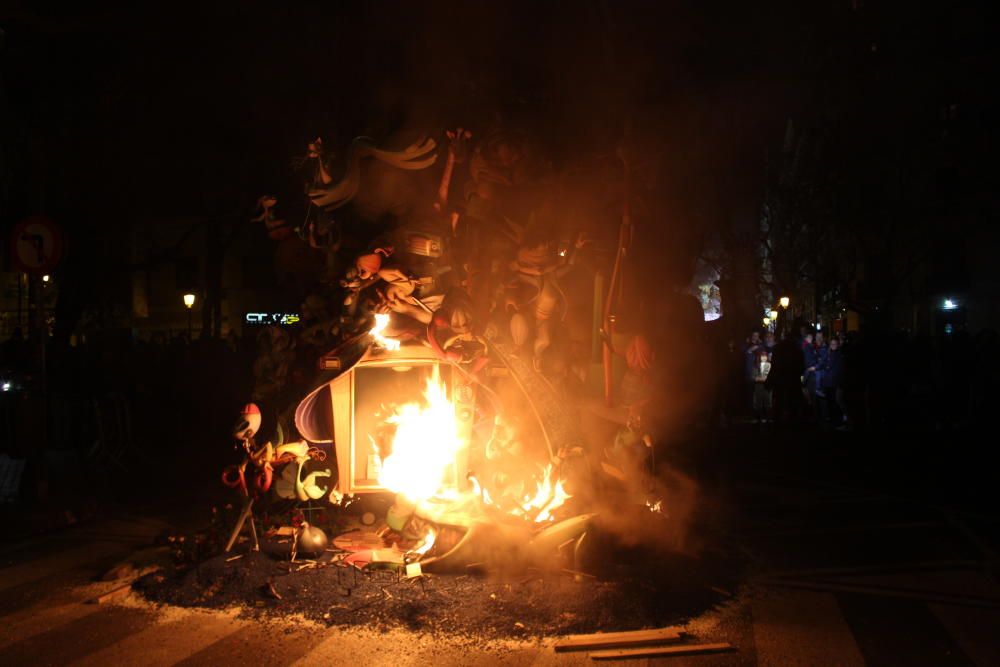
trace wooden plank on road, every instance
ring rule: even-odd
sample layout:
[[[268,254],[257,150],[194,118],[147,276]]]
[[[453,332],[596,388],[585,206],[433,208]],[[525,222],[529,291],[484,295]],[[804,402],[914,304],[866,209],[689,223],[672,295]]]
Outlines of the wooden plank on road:
[[[684,632],[681,627],[670,627],[659,629],[579,635],[573,635],[557,640],[553,647],[556,652],[596,649],[646,646],[678,641]]]
[[[707,654],[714,653],[730,652],[736,649],[728,643],[711,643],[709,644],[697,644],[625,649],[618,649],[597,651],[589,653],[591,660],[617,660],[639,658],[664,657]]]

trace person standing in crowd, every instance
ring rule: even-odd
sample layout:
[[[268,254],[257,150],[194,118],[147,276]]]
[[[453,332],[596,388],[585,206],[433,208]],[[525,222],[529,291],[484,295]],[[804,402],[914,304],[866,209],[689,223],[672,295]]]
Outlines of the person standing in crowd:
[[[809,406],[813,406],[816,380],[816,374],[818,363],[818,359],[815,348],[813,344],[813,333],[807,332],[802,336],[801,348],[803,361],[804,371],[802,378],[803,393]]]
[[[755,366],[758,360],[758,353],[763,347],[759,331],[752,330],[743,349],[744,355],[744,377],[746,388],[746,399],[751,411],[753,411],[755,386]]]
[[[822,377],[823,387],[828,401],[833,403],[837,410],[838,427],[845,430],[849,427],[850,422],[844,389],[844,357],[840,339],[834,336],[830,341]]]
[[[800,346],[794,337],[789,336],[781,339],[775,346],[771,359],[771,367],[765,385],[772,392],[773,414],[776,421],[794,421],[801,412],[802,394],[803,356]]]
[[[757,423],[764,423],[770,420],[772,409],[772,392],[770,386],[766,383],[772,366],[771,359],[771,353],[764,344],[757,350],[753,369],[753,379],[754,383],[752,401],[752,407]],[[769,334],[773,338],[773,335]]]
[[[776,338],[774,332],[769,331],[765,334],[764,341],[764,346],[769,356],[769,359],[772,354],[776,345]]]
[[[819,397],[825,397],[825,393],[823,389],[823,376],[828,354],[828,350],[824,335],[822,331],[816,331],[814,338],[814,347],[816,356],[815,385],[815,394]]]

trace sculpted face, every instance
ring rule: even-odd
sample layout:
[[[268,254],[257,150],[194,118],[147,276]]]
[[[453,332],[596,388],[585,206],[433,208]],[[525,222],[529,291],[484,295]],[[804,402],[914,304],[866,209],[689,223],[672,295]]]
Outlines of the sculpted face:
[[[374,275],[381,269],[382,261],[382,256],[377,253],[372,253],[359,256],[356,261],[356,266],[358,277],[363,280],[366,280]]]

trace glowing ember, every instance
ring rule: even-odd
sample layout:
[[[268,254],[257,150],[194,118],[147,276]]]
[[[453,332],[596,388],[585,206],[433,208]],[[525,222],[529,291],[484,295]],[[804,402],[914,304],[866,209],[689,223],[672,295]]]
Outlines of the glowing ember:
[[[465,446],[459,435],[459,427],[454,408],[447,396],[446,389],[440,378],[436,365],[424,393],[425,405],[410,403],[403,405],[387,422],[397,426],[390,453],[382,458],[378,480],[382,486],[403,496],[414,503],[429,499],[448,486],[446,476],[453,468],[457,453]]]
[[[370,334],[377,344],[387,350],[398,350],[400,347],[400,341],[385,337],[382,332],[386,329],[389,323],[390,314],[382,313],[375,313],[375,326],[370,330]]]
[[[649,501],[646,502],[646,505],[650,512],[658,513],[662,513],[662,500],[657,500],[654,504]]]

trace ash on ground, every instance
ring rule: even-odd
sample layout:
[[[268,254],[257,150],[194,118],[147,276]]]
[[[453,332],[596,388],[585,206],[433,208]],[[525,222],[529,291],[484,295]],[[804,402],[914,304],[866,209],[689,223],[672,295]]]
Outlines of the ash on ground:
[[[332,626],[401,627],[421,632],[495,638],[537,636],[639,629],[681,623],[730,598],[739,584],[741,566],[733,557],[717,550],[694,557],[635,547],[604,548],[587,569],[587,575],[561,570],[544,571],[532,569],[500,575],[477,572],[430,574],[410,578],[395,570],[363,570],[334,563],[335,553],[328,551],[314,561],[289,561],[278,545],[264,543],[262,552],[238,551],[213,557],[196,565],[176,567],[147,575],[136,582],[135,589],[152,601],[182,606],[212,608],[241,608],[246,615],[268,617],[299,615]]]

